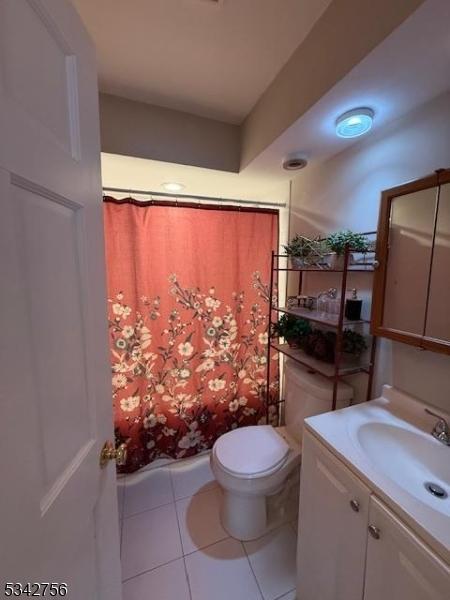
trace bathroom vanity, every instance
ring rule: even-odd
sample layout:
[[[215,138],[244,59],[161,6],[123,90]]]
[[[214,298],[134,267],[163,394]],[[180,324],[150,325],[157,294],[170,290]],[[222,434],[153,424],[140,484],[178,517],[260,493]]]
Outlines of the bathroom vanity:
[[[384,386],[382,397],[367,403],[306,419],[303,445],[300,499],[298,552],[298,600],[449,600],[450,594],[450,447],[435,439],[430,432],[438,419],[424,412],[424,405],[389,386]]]

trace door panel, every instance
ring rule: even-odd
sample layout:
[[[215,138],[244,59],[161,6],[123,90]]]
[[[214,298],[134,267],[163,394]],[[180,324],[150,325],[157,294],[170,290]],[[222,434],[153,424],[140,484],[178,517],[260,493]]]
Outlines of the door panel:
[[[380,539],[368,538],[367,563],[364,600],[379,600],[383,598],[394,598],[398,600],[447,600],[449,596],[450,584],[450,567],[446,565],[389,510],[376,498],[372,496],[370,504],[370,512],[369,521],[380,530]]]
[[[299,600],[362,600],[363,590],[368,511],[370,491],[341,463],[310,434],[306,431],[303,446],[300,493],[299,532],[297,557],[298,563],[298,576],[297,595]]]
[[[66,198],[85,205],[88,189],[92,195],[94,184],[99,185],[99,140],[98,91],[94,48],[75,10],[68,0],[0,0],[0,134],[9,143],[0,145],[0,164],[2,168],[55,192]],[[79,186],[72,185],[78,175]]]
[[[0,596],[5,581],[41,581],[68,582],[70,600],[119,600],[121,595],[118,527],[114,464],[101,472],[98,461],[102,444],[113,437],[111,388],[108,356],[101,186],[97,79],[93,46],[69,0],[0,0],[0,137],[5,143],[0,144],[0,277],[3,284],[0,305],[2,341],[1,345],[0,412],[2,423],[0,470],[3,490],[0,499],[0,521],[2,542],[0,546]]]
[[[85,351],[85,301],[83,297],[83,282],[86,276],[79,270],[83,264],[80,234],[81,221],[77,213],[81,207],[73,203],[66,202],[45,190],[26,189],[27,182],[12,183],[11,189],[13,205],[19,225],[19,239],[26,241],[20,248],[24,267],[24,285],[30,290],[29,305],[29,330],[30,348],[34,357],[35,381],[41,425],[39,451],[42,455],[42,478],[48,492],[81,452],[85,454],[95,435],[94,408],[94,398],[90,397],[87,385],[87,359]],[[45,435],[47,431],[57,432],[57,435]]]
[[[71,65],[75,59],[70,49],[47,13],[42,11],[38,2],[29,1],[13,2],[8,1],[2,3],[1,13],[2,63],[4,78],[5,94],[10,101],[17,103],[34,119],[42,124],[43,128],[55,138],[67,151],[71,151],[72,144],[70,122],[75,115],[70,115],[69,91],[74,91],[78,85],[70,80],[76,75]],[[32,48],[38,48],[40,52],[33,52]],[[24,39],[28,41],[24,48]],[[30,95],[30,86],[34,89]],[[19,30],[22,35],[16,35]]]

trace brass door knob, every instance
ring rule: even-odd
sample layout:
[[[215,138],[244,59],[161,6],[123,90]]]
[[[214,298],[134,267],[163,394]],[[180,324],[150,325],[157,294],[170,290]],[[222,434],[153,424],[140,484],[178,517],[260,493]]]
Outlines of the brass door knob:
[[[126,464],[127,456],[127,447],[125,443],[120,444],[116,449],[111,441],[106,441],[101,451],[100,458],[100,466],[102,469],[105,468],[110,460],[115,460],[118,466],[122,466]]]

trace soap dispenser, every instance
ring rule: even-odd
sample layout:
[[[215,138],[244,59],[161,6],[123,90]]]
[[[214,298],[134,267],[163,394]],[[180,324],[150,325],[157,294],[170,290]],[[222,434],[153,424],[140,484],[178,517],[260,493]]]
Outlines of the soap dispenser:
[[[346,319],[355,321],[361,319],[362,300],[357,298],[357,291],[355,287],[352,291],[352,297],[346,300],[345,309],[345,315]]]

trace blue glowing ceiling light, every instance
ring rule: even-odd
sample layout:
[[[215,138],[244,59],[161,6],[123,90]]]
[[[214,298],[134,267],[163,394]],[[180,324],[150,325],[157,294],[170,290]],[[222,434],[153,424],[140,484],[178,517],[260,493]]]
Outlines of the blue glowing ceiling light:
[[[358,108],[349,111],[341,115],[336,121],[336,133],[339,137],[346,138],[351,138],[360,136],[368,132],[371,128],[373,123],[374,111],[369,108]]]

